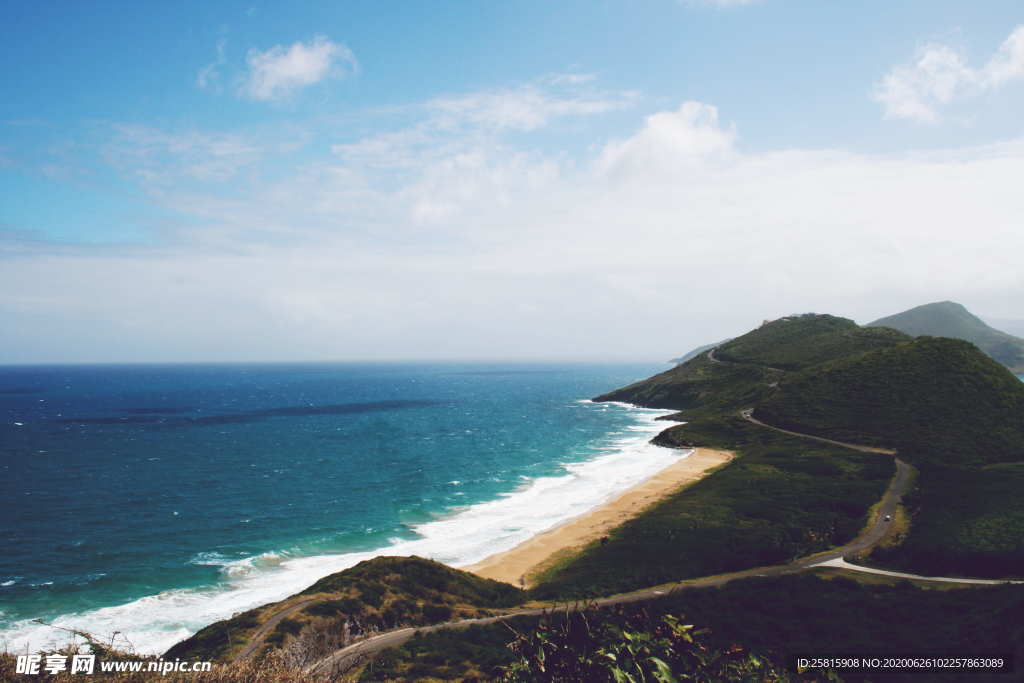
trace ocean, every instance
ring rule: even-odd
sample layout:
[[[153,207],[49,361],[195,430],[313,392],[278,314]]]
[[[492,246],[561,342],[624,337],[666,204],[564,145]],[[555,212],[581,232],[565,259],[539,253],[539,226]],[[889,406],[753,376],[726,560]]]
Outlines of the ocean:
[[[665,413],[617,404],[593,404],[588,398],[666,369],[665,365],[445,364],[108,365],[0,368],[0,609],[0,647],[20,653],[67,642],[66,632],[36,623],[35,619],[105,637],[120,631],[116,645],[156,654],[213,621],[302,590],[321,577],[377,555],[420,555],[461,567],[513,546],[550,526],[588,510],[683,456],[680,452],[654,447],[647,442],[667,424],[654,419]]]

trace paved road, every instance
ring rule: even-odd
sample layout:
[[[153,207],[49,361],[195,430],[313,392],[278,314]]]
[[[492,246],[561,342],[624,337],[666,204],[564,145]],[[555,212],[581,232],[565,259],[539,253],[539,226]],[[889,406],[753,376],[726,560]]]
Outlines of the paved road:
[[[753,409],[740,410],[740,415],[748,421],[756,425],[776,431],[803,438],[814,440],[863,452],[868,452],[892,455],[896,454],[895,450],[874,447],[854,444],[796,432],[769,425],[757,419],[752,416]]]
[[[810,566],[832,567],[900,578],[937,582],[964,584],[989,585],[1024,584],[1021,580],[984,579],[946,577],[933,577],[887,570],[852,564],[841,558],[836,558]]]

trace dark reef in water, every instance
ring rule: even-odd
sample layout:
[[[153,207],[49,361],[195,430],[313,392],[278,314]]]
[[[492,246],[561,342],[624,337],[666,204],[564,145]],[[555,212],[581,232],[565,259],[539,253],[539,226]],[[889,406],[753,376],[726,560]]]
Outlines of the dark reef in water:
[[[390,400],[384,401],[313,406],[293,406],[219,415],[196,417],[179,417],[165,418],[161,414],[185,412],[181,410],[168,410],[143,408],[124,411],[132,415],[95,417],[81,417],[61,418],[54,421],[63,424],[159,424],[167,426],[200,425],[214,425],[253,422],[275,417],[342,415],[389,411],[439,405],[442,401],[420,400]]]

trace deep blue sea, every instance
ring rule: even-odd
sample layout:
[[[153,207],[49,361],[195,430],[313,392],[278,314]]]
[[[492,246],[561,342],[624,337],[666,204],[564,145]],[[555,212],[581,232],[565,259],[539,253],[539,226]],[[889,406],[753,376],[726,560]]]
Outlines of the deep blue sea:
[[[318,578],[379,554],[419,554],[460,567],[515,545],[539,531],[593,507],[680,457],[678,452],[651,446],[646,442],[666,424],[653,421],[662,412],[588,402],[588,398],[667,368],[663,365],[437,364],[243,364],[223,365],[0,367],[0,647],[19,652],[66,641],[64,634],[30,621],[37,618],[104,636],[121,630],[139,652],[159,652],[210,622],[301,590]]]

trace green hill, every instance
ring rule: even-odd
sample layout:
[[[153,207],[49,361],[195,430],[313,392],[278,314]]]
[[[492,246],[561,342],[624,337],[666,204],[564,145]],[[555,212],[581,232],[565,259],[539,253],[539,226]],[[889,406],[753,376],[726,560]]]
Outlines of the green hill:
[[[695,413],[717,413],[753,405],[771,393],[784,371],[804,368],[827,361],[892,345],[907,340],[906,334],[891,330],[860,328],[851,320],[828,315],[808,315],[788,317],[766,323],[751,332],[722,344],[710,353],[703,353],[665,372],[597,397],[594,401],[621,401],[649,407],[691,411]]]
[[[948,301],[923,305],[870,323],[866,327],[886,327],[899,330],[913,336],[939,336],[965,340],[974,344],[989,356],[1018,373],[1024,373],[1024,340],[991,327],[972,314],[962,305]]]
[[[512,606],[521,601],[522,591],[510,585],[487,579],[420,557],[377,557],[321,579],[305,590],[282,601],[268,604],[211,624],[167,651],[163,657],[198,660],[226,661],[237,655],[266,622],[283,610],[295,608],[265,636],[256,651],[258,656],[269,650],[290,648],[299,665],[305,665],[341,646],[339,633],[350,639],[369,631],[442,622],[461,617],[472,617],[487,613],[480,608]]]
[[[966,341],[948,338],[912,337],[888,328],[859,328],[851,321],[829,315],[789,316],[764,325],[678,367],[595,399],[625,401],[647,406],[682,410],[674,417],[688,422],[663,431],[654,442],[668,446],[709,445],[747,452],[735,415],[740,408],[754,407],[754,415],[768,424],[845,441],[892,447],[919,469],[916,489],[905,500],[911,530],[903,543],[878,553],[877,562],[918,573],[998,577],[1018,575],[1024,559],[1024,500],[1019,496],[1024,464],[1024,385],[1003,366]],[[708,482],[735,477],[736,464],[709,478]]]
[[[923,462],[966,465],[1024,460],[1024,385],[1006,369],[964,341],[945,338],[921,337],[887,348],[838,360],[784,377],[775,392],[756,407],[755,416],[770,424],[841,440],[889,445]]]
[[[760,327],[719,347],[713,355],[723,361],[764,366],[785,370],[799,370],[831,360],[890,346],[906,339],[906,335],[893,330],[862,328],[849,319],[823,314],[806,314],[798,316],[789,316],[764,324]]]
[[[652,377],[595,398],[595,401],[620,401],[648,407],[681,410],[719,411],[742,408],[763,397],[769,390],[769,386],[779,373],[770,369],[756,366],[714,362],[706,354],[702,354],[678,366]]]

